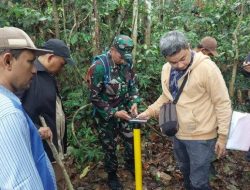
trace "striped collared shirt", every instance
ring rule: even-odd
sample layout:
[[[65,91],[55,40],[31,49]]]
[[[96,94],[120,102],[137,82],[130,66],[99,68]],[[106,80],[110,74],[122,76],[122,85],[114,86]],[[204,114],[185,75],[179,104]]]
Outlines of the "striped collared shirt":
[[[0,86],[1,90],[0,97],[0,190],[8,190],[12,189],[17,190],[44,190],[43,185],[33,159],[31,147],[29,127],[25,116],[21,110],[16,108],[13,104],[10,98],[16,102],[21,105],[19,99],[11,92],[4,87]]]

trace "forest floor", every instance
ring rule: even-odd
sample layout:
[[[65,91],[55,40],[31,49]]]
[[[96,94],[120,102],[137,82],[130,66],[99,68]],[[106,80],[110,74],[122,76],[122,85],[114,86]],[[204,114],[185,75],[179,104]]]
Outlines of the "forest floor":
[[[174,159],[173,154],[172,142],[169,138],[163,137],[154,132],[149,132],[146,137],[143,133],[142,136],[142,158],[143,180],[143,190],[183,190],[182,177]],[[216,172],[214,176],[211,176],[210,183],[213,190],[250,190],[250,162],[245,161],[246,152],[234,151],[228,151],[226,156],[220,160],[215,160],[213,164],[215,168]],[[66,166],[74,187],[77,190],[109,190],[108,186],[106,185],[107,179],[107,175],[104,170],[103,164],[102,162],[89,164],[89,171],[84,174],[80,171],[73,167],[75,164],[73,158],[68,158],[66,162]],[[131,190],[135,189],[135,184],[133,176],[124,167],[124,163],[122,159],[119,159],[119,166],[118,175],[124,187],[124,190]],[[122,158],[122,148],[121,146],[117,158]],[[83,177],[79,178],[82,173]]]

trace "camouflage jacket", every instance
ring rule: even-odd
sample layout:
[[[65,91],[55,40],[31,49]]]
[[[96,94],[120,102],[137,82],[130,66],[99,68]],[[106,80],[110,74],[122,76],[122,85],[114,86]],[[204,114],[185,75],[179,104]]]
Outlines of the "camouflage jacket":
[[[110,80],[106,85],[104,82],[105,72],[105,68],[100,60],[96,60],[94,64],[90,67],[89,72],[90,77],[91,81],[90,86],[90,98],[92,103],[95,107],[99,115],[106,120],[107,120],[114,115],[116,111],[121,110],[127,110],[131,107],[133,103],[139,103],[140,99],[138,95],[138,90],[135,84],[135,75],[130,65],[126,64],[117,65],[113,62],[109,53],[106,54],[108,59],[110,74]]]

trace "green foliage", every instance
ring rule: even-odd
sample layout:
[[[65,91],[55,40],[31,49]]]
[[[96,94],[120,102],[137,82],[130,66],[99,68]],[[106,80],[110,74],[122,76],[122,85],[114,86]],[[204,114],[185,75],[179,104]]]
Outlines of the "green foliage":
[[[164,60],[160,59],[158,54],[159,50],[157,45],[156,44],[149,47],[145,45],[138,45],[138,49],[137,56],[138,58],[136,63],[135,64],[136,69],[137,73],[137,78],[138,84],[140,88],[140,94],[147,102],[151,99],[151,102],[157,100],[155,99],[159,96],[159,92],[161,88],[161,86],[159,85],[161,69],[164,62]],[[147,72],[146,76],[144,71],[148,71]],[[154,88],[157,87],[157,89]],[[140,56],[143,55],[145,56]]]
[[[73,156],[76,160],[80,170],[87,162],[95,161],[99,161],[103,156],[97,136],[94,132],[93,126],[92,111],[92,107],[90,106],[80,110],[78,109],[82,107],[89,104],[88,96],[89,98],[89,92],[86,84],[82,82],[83,73],[80,73],[80,70],[86,70],[86,67],[77,68],[80,66],[69,66],[60,76],[60,85],[62,89],[61,93],[63,97],[63,104],[66,112],[68,116],[67,120],[68,132],[68,136],[69,146],[68,153]],[[73,130],[75,133],[74,135]]]
[[[210,2],[206,1],[202,1],[203,5],[202,7],[198,7],[195,3],[195,1],[189,0],[184,1],[178,1],[174,3],[170,2],[164,4],[164,7],[157,7],[159,2],[154,2],[154,6],[163,15],[162,22],[159,22],[159,13],[151,15],[153,19],[152,36],[152,44],[158,45],[159,39],[165,32],[176,29],[179,30],[184,31],[189,39],[192,48],[196,47],[201,38],[205,36],[212,36],[216,38],[219,45],[218,49],[220,56],[212,59],[221,67],[227,84],[231,78],[231,65],[236,61],[241,64],[248,53],[250,48],[249,34],[250,30],[248,24],[250,19],[249,8],[249,3],[244,4],[244,14],[240,29],[237,35],[238,40],[239,60],[235,60],[235,48],[233,38],[233,33],[239,21],[241,1],[216,1]],[[149,92],[155,94],[160,93],[160,91],[151,91],[147,88],[153,87],[155,89],[154,81],[154,77],[160,77],[159,69],[165,61],[148,61],[146,68],[137,64],[139,80],[139,83],[143,92]],[[236,82],[236,89],[245,89],[247,85],[249,89],[249,81],[241,75],[239,71],[238,72]],[[145,56],[145,52],[138,50],[138,60],[143,60]],[[155,59],[161,57],[161,56],[156,49]],[[236,99],[233,106],[237,107],[238,103]],[[147,75],[145,75],[145,70],[147,70]],[[145,88],[145,86],[149,87]]]
[[[70,145],[68,149],[68,153],[75,158],[77,163],[81,168],[85,166],[83,165],[89,162],[97,162],[103,158],[103,154],[101,150],[101,147],[99,146],[97,136],[93,134],[93,132],[91,126],[84,126],[84,124],[79,126],[80,130],[79,128],[77,132],[77,137],[80,143],[79,145],[75,139],[74,138],[76,137],[70,136]]]
[[[3,4],[1,4],[0,9],[1,14],[5,14],[5,18],[2,24],[0,25],[5,26],[14,26],[26,29],[25,31],[30,33],[33,34],[35,33],[34,29],[38,29],[42,24],[44,28],[46,28],[48,23],[51,23],[52,19],[50,15],[51,13],[52,12],[42,13],[38,10],[28,7],[23,6],[23,4],[19,4],[17,3],[15,4],[10,4],[7,6]],[[1,19],[3,20],[3,18],[1,15]]]
[[[202,5],[197,5],[195,0],[177,0],[175,1],[152,1],[153,10],[151,14],[152,21],[151,40],[151,44],[148,48],[144,43],[144,32],[145,28],[143,19],[146,13],[144,9],[144,1],[139,1],[138,40],[135,68],[141,95],[148,104],[156,100],[161,92],[160,76],[162,67],[165,62],[159,51],[159,41],[162,35],[168,31],[177,29],[183,31],[188,37],[192,48],[196,47],[201,38],[208,35],[216,38],[219,46],[218,49],[220,56],[213,59],[220,67],[227,84],[231,78],[232,72],[232,64],[235,62],[239,63],[239,67],[250,50],[250,30],[249,26],[250,18],[250,4],[248,1],[228,0],[221,0],[201,1]],[[92,59],[92,47],[94,24],[92,17],[93,4],[91,0],[75,0],[65,1],[63,6],[60,1],[56,1],[59,19],[60,38],[67,42],[71,48],[72,54],[77,63],[77,66],[66,68],[64,73],[59,78],[63,101],[66,112],[69,129],[75,112],[82,106],[88,104],[88,90],[83,80],[87,69]],[[0,26],[15,26],[21,28],[34,38],[37,45],[41,45],[45,40],[55,37],[52,5],[50,1],[36,0],[26,0],[22,1],[18,0],[8,1],[4,0],[0,2]],[[117,31],[130,35],[132,26],[132,16],[133,5],[131,0],[97,0],[100,19],[100,41],[102,49],[109,46],[113,38]],[[87,108],[78,112],[75,117],[74,124],[76,132],[76,140],[71,130],[68,130],[70,150],[80,165],[84,162],[101,159],[102,155],[97,138],[91,125],[92,126],[91,109]],[[242,3],[244,3],[244,14],[237,37],[238,41],[239,56],[239,60],[235,60],[235,46],[233,38],[233,33],[239,21],[240,9]],[[236,90],[249,88],[249,82],[238,70],[236,81]],[[248,109],[246,105],[240,105],[236,97],[234,97],[233,102],[235,109],[246,111]],[[160,2],[165,2],[165,4],[160,4]]]

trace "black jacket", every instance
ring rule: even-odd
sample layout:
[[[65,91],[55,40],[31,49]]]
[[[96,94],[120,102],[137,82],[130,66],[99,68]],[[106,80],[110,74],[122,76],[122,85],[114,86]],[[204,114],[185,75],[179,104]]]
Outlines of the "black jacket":
[[[33,79],[29,89],[24,92],[21,96],[21,100],[24,108],[38,128],[41,126],[40,120],[39,119],[39,115],[43,116],[48,126],[51,130],[53,134],[53,142],[58,149],[56,125],[56,96],[60,94],[58,94],[57,84],[54,76],[48,73],[40,62],[36,59],[35,64],[37,68],[37,75]],[[43,141],[44,148],[48,155],[50,161],[54,161],[52,153],[46,141]],[[62,146],[66,152],[66,141],[67,137],[66,136],[67,132],[65,126],[65,133]]]

